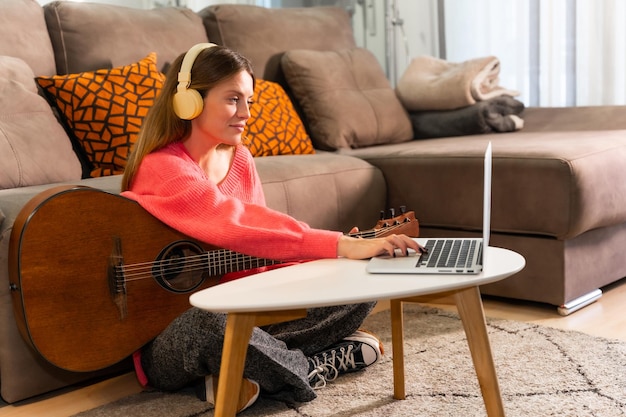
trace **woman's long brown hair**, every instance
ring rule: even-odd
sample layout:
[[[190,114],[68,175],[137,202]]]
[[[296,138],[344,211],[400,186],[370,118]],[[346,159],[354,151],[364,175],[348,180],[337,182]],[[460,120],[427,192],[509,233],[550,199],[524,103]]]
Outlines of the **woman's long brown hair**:
[[[184,139],[191,133],[191,121],[180,119],[175,113],[173,107],[173,99],[178,83],[178,74],[185,54],[181,54],[172,64],[169,69],[163,87],[143,121],[137,140],[127,160],[122,180],[121,191],[126,191],[130,189],[134,177],[144,157],[150,153],[162,148],[171,143]],[[248,72],[252,77],[254,84],[254,76],[251,64],[249,60],[236,52],[221,46],[217,46],[202,50],[194,62],[191,72],[191,82],[189,88],[197,90],[204,99],[209,90],[217,84],[234,76],[242,71]]]

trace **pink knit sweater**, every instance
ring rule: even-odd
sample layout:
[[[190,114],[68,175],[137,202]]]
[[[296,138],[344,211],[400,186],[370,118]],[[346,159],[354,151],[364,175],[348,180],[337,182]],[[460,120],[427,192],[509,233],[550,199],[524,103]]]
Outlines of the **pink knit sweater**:
[[[131,189],[121,194],[137,201],[142,207],[161,221],[188,236],[212,245],[257,257],[284,261],[332,258],[337,257],[337,245],[341,232],[314,229],[290,216],[266,207],[262,187],[251,155],[245,146],[239,145],[236,150],[232,166],[225,179],[219,185],[212,182],[188,153],[182,143],[178,142],[145,156],[132,182]]]

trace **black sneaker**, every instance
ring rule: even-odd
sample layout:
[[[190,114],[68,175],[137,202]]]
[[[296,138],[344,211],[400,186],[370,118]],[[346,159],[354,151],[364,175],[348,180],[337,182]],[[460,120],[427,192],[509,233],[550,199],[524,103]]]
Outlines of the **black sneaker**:
[[[309,358],[310,367],[309,376],[309,382],[314,389],[325,387],[326,382],[335,380],[341,373],[354,372],[365,368],[377,362],[382,357],[383,351],[381,342],[373,335],[365,331],[359,330],[332,347]]]

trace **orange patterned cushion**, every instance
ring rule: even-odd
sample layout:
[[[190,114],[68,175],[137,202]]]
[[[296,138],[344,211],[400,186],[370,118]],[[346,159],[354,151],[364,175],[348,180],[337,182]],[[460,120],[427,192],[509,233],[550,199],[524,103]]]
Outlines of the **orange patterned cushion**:
[[[315,152],[311,141],[298,114],[294,108],[291,100],[279,84],[264,80],[257,79],[254,94],[254,103],[250,108],[251,116],[247,123],[244,136],[248,139],[244,141],[254,156],[260,156],[294,154],[311,154]]]
[[[36,77],[37,82],[44,90],[48,97],[61,112],[70,131],[75,135],[93,167],[91,177],[119,174],[123,172],[129,150],[135,141],[144,117],[154,101],[164,82],[164,75],[158,71],[156,64],[156,53],[152,53],[139,62],[126,66],[105,70],[47,77]]]

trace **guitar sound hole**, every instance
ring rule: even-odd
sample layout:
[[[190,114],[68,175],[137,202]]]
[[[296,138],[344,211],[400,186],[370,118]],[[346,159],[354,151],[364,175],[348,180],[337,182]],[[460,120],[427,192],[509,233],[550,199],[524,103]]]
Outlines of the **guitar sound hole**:
[[[184,293],[192,291],[201,285],[207,276],[207,270],[206,253],[200,246],[190,241],[177,241],[165,247],[158,256],[153,268],[153,275],[159,284],[167,290],[178,293]]]

